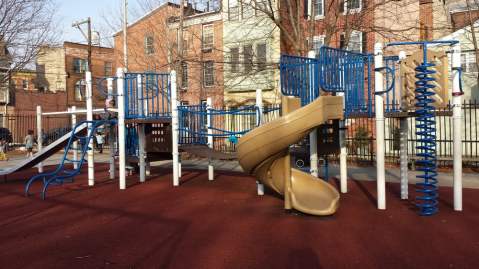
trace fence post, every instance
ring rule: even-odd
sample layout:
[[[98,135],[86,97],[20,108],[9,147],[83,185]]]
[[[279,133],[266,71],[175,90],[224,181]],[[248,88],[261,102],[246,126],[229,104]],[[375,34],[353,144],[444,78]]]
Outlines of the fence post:
[[[177,94],[177,90],[176,71],[172,70],[170,74],[171,84],[171,102],[172,124],[172,147],[173,169],[173,186],[179,186],[179,146],[178,142],[179,137],[178,106]]]
[[[126,147],[125,142],[126,144],[125,129],[125,95],[124,97],[125,75],[123,68],[117,68],[117,97],[118,105],[117,103],[118,109],[118,137],[117,142],[118,140],[119,160],[119,188],[122,190],[126,189]]]
[[[318,177],[318,160],[317,147],[318,135],[317,128],[314,128],[309,134],[309,140],[310,162],[310,172],[314,177]],[[309,91],[312,96],[313,90],[314,85],[313,84],[315,67],[311,63],[309,68],[310,72],[310,76],[309,87],[310,87]],[[308,56],[310,58],[315,58],[316,56],[315,51],[309,51]],[[311,95],[310,98],[312,97]]]
[[[462,124],[463,118],[461,108],[462,97],[463,93],[460,84],[461,52],[460,44],[455,44],[453,47],[452,59],[453,79],[452,91],[453,115],[453,178],[454,200],[454,211],[462,211]]]
[[[210,149],[213,149],[214,144],[213,146],[214,141],[213,136],[213,130],[211,129],[213,122],[211,111],[212,107],[212,98],[208,96],[207,101],[207,133],[208,135],[207,142]],[[208,160],[208,177],[209,181],[214,180],[214,168],[213,163],[211,157]]]
[[[401,195],[401,199],[405,200],[408,199],[408,158],[407,154],[408,134],[408,121],[407,116],[399,119],[400,137],[400,177]],[[400,93],[402,97],[404,93],[400,91],[404,91],[402,78],[400,75],[399,77]],[[405,60],[406,56],[405,51],[399,51],[399,61]],[[407,112],[407,107],[401,102],[402,110]]]
[[[375,98],[376,132],[376,159],[377,181],[377,209],[386,209],[385,186],[385,169],[384,126],[384,93],[376,94],[378,92],[383,92],[384,87],[383,82],[383,75],[380,69],[383,65],[383,58],[382,43],[376,43],[374,50],[375,81]]]
[[[77,140],[74,140],[73,145],[73,165],[74,169],[78,169],[78,162],[77,164],[78,158],[78,144]],[[77,123],[76,106],[72,106],[70,110],[72,112],[71,116],[71,120],[72,132],[73,132]]]
[[[256,89],[256,106],[258,109],[258,116],[257,121],[258,125],[262,125],[263,121],[263,107],[262,90],[260,89]],[[256,181],[257,185],[257,195],[264,195],[264,186],[260,181]]]
[[[37,106],[36,109],[37,130],[37,146],[39,154],[42,151],[43,145],[42,118],[42,110],[41,106]],[[38,165],[38,171],[39,173],[43,173],[43,164],[41,161]]]

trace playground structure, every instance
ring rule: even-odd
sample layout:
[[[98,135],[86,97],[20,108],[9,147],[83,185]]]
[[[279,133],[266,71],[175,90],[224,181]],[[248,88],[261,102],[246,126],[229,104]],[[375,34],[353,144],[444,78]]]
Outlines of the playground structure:
[[[138,166],[140,182],[145,182],[149,171],[149,162],[173,159],[173,186],[180,186],[181,170],[180,152],[185,151],[208,158],[208,179],[214,180],[214,159],[237,159],[246,172],[255,175],[258,181],[258,194],[263,194],[263,183],[285,196],[285,209],[293,208],[309,214],[324,215],[334,214],[339,204],[339,193],[327,181],[318,180],[318,157],[339,153],[340,167],[340,193],[347,193],[347,174],[344,118],[375,118],[377,185],[377,209],[385,209],[384,117],[399,118],[402,134],[407,133],[407,117],[416,117],[415,128],[419,143],[416,164],[421,172],[416,203],[422,216],[437,213],[437,168],[435,156],[435,131],[434,108],[445,105],[449,99],[448,72],[453,73],[452,94],[454,134],[454,210],[462,210],[461,112],[460,49],[456,41],[391,43],[386,45],[376,44],[374,54],[361,53],[326,47],[321,47],[319,57],[303,57],[283,55],[281,61],[282,116],[265,124],[261,90],[257,92],[256,105],[233,109],[213,108],[209,97],[206,104],[190,105],[179,105],[176,83],[176,73],[126,73],[119,68],[116,77],[101,79],[99,85],[106,81],[108,91],[101,91],[108,100],[115,100],[116,108],[94,109],[92,99],[93,83],[90,71],[86,73],[86,110],[73,108],[65,112],[42,113],[41,106],[37,110],[38,134],[41,130],[41,115],[66,114],[72,115],[72,131],[44,149],[39,140],[39,153],[20,166],[2,173],[9,173],[38,164],[40,174],[31,178],[24,189],[27,195],[31,185],[38,180],[43,182],[42,197],[44,198],[49,185],[67,182],[79,174],[83,162],[88,162],[88,186],[95,184],[93,143],[92,138],[96,129],[106,125],[110,128],[110,143],[118,146],[118,167],[119,189],[126,189],[126,164]],[[291,169],[288,147],[302,140],[309,133],[311,175]],[[406,152],[407,136],[401,135],[401,199],[408,199],[407,157]],[[41,162],[65,145],[64,157],[55,171],[44,174]],[[422,47],[410,56],[401,51],[398,56],[382,56],[388,48],[406,45]],[[226,153],[214,146],[218,140],[236,149],[236,153]],[[110,151],[110,179],[115,178],[115,149]],[[111,113],[116,115],[113,119],[93,120],[94,113],[100,114]],[[452,47],[452,67],[450,71],[444,46]],[[238,126],[232,124],[236,118],[246,118],[248,123]],[[76,122],[76,114],[86,114],[86,121]]]

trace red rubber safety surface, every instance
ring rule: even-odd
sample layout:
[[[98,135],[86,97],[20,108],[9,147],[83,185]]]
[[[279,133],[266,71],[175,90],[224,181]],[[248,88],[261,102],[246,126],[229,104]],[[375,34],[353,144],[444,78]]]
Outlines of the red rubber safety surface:
[[[375,208],[375,182],[349,181],[349,193],[342,196],[340,210],[333,217],[316,217],[283,211],[283,201],[274,195],[256,196],[255,179],[241,174],[218,172],[215,181],[209,182],[205,171],[185,171],[182,186],[177,188],[171,186],[170,170],[154,170],[147,183],[137,184],[138,175],[128,177],[130,187],[124,191],[119,191],[117,181],[107,181],[107,167],[97,165],[97,184],[92,189],[86,185],[86,172],[78,177],[75,183],[51,187],[46,201],[42,201],[38,194],[40,184],[35,184],[33,197],[23,197],[23,180],[35,172],[17,173],[0,185],[0,268],[302,268],[479,268],[479,190],[464,189],[464,213],[455,212],[451,209],[452,189],[440,188],[440,213],[431,217],[419,217],[411,208],[410,203],[399,200],[399,185],[388,184],[387,211],[380,211]]]

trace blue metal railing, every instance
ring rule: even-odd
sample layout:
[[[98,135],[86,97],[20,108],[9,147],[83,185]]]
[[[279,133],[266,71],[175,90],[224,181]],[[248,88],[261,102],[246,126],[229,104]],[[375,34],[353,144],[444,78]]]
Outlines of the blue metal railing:
[[[260,124],[257,119],[259,119],[259,109],[255,106],[246,106],[238,108],[228,109],[208,109],[204,103],[199,105],[183,106],[178,106],[179,120],[179,144],[201,144],[206,145],[209,136],[216,138],[228,138],[234,140],[241,136]],[[207,119],[209,116],[211,120],[211,126],[207,126]]]
[[[372,117],[374,114],[374,58],[372,54],[366,54],[328,47],[322,46],[318,58],[308,58],[296,56],[282,55],[280,67],[281,73],[281,90],[283,95],[294,96],[301,98],[302,106],[306,105],[319,97],[321,91],[336,94],[344,94],[345,98],[345,107],[344,112],[346,117],[357,114]],[[386,112],[391,112],[398,111],[400,107],[400,98],[399,94],[396,90],[396,83],[395,78],[397,71],[398,57],[384,57],[384,69],[387,71],[385,77],[386,92]]]
[[[317,77],[318,73],[318,60],[313,58],[309,58],[296,56],[282,55],[280,60],[281,84],[281,91],[283,95],[299,97],[303,106],[311,102],[319,96],[319,86]]]
[[[170,94],[170,83],[169,74],[161,73],[125,73],[125,119],[141,119],[156,118],[171,117]]]
[[[66,182],[72,182],[74,177],[80,174],[80,170],[85,160],[86,153],[89,149],[89,143],[98,128],[105,124],[112,124],[116,121],[108,120],[109,121],[102,120],[100,121],[83,121],[76,124],[72,131],[71,135],[65,148],[63,157],[55,170],[51,172],[41,173],[30,178],[27,182],[25,188],[25,195],[28,196],[31,185],[36,181],[42,180],[43,186],[41,193],[42,199],[45,199],[47,190],[50,185],[60,185]],[[73,148],[73,142],[77,140],[79,141],[80,156],[78,160],[73,160],[67,157],[70,150],[77,150]],[[81,135],[78,130],[78,129],[86,124],[89,124],[89,133],[85,136]],[[72,169],[65,166],[67,164],[77,164],[77,169]]]

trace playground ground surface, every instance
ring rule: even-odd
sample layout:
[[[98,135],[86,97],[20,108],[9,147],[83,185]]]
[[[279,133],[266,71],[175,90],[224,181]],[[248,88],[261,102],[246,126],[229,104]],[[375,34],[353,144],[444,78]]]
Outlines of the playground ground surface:
[[[399,200],[399,184],[387,183],[387,211],[380,211],[375,208],[375,182],[353,180],[349,182],[349,194],[342,195],[340,210],[332,217],[317,217],[284,211],[282,199],[272,194],[257,197],[254,178],[240,173],[221,171],[217,172],[216,181],[208,182],[206,170],[185,170],[182,187],[171,188],[171,169],[154,167],[147,183],[137,184],[137,175],[128,177],[129,189],[119,192],[117,182],[106,180],[108,172],[106,164],[97,164],[97,184],[92,188],[86,187],[86,173],[82,173],[74,183],[51,188],[47,200],[42,201],[37,194],[28,198],[23,197],[23,180],[36,172],[32,170],[11,175],[7,182],[0,184],[0,267],[5,268],[356,268],[479,268],[479,189],[464,189],[464,212],[459,213],[452,210],[452,190],[448,187],[440,187],[440,213],[431,217],[418,217],[410,202]],[[38,193],[39,185],[33,190]]]

